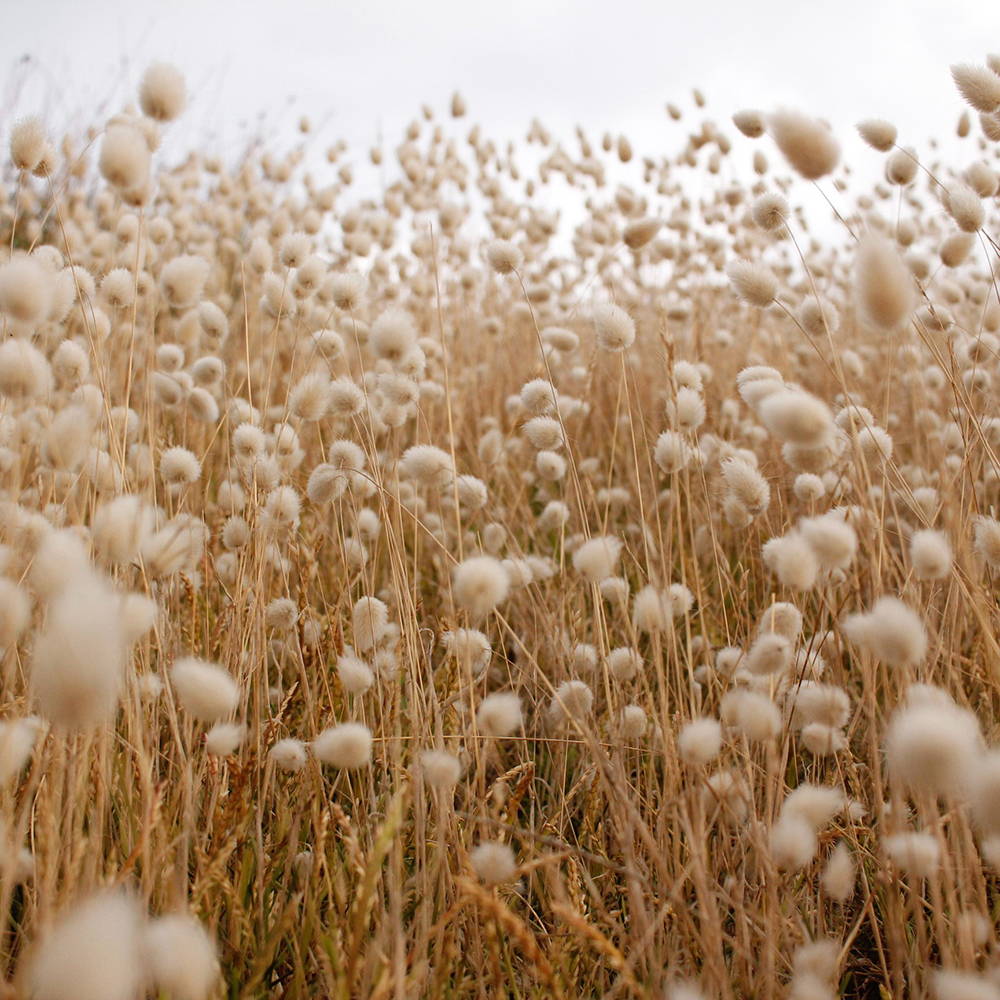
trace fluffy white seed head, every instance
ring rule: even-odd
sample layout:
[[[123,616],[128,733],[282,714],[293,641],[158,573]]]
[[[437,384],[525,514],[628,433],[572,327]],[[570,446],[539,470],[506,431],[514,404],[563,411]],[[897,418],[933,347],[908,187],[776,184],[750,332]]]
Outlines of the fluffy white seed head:
[[[359,769],[371,764],[373,740],[371,731],[363,723],[347,722],[329,728],[320,733],[312,743],[313,752],[318,760],[335,768],[344,770]]]
[[[894,667],[905,667],[915,665],[924,659],[927,649],[927,639],[925,627],[919,615],[896,598],[882,597],[868,612],[849,615],[843,620],[842,629],[849,641],[868,651],[874,658]]]
[[[814,551],[806,539],[799,534],[794,532],[788,535],[768,540],[762,548],[762,557],[763,561],[783,585],[795,590],[809,590],[815,585],[820,567]]]
[[[467,611],[473,620],[482,618],[506,600],[510,589],[510,578],[503,565],[500,561],[490,556],[474,556],[465,560],[456,567],[453,578],[453,595],[458,606]]]
[[[161,456],[159,469],[161,477],[167,485],[186,485],[196,482],[201,476],[201,465],[198,459],[189,449],[177,445],[166,450]]]
[[[792,817],[801,818],[817,831],[827,826],[846,805],[846,800],[842,789],[830,786],[805,783],[796,788],[784,799],[780,813],[781,818]]]
[[[732,119],[734,124],[743,135],[749,138],[757,138],[765,134],[765,118],[762,112],[752,109],[744,109],[733,114]]]
[[[829,409],[823,401],[805,392],[796,390],[780,390],[769,395],[761,402],[758,411],[762,422],[773,435],[781,440],[804,446],[816,446],[829,439],[833,431],[833,419]]]
[[[142,915],[137,903],[124,893],[105,891],[78,901],[60,915],[27,960],[26,984],[29,995],[38,1000],[132,1000],[141,994],[143,984],[142,951]]]
[[[736,294],[748,304],[761,308],[768,306],[774,301],[778,290],[777,280],[772,271],[762,264],[747,260],[734,260],[726,267],[726,274]]]
[[[33,716],[25,718],[7,720],[0,723],[0,784],[6,784],[20,774],[27,765],[34,751],[37,741],[44,732],[45,726],[41,719]]]
[[[15,122],[11,130],[9,145],[11,158],[15,166],[20,170],[31,172],[35,170],[44,157],[48,141],[43,123],[37,116],[31,116]]]
[[[779,229],[784,225],[790,214],[789,206],[785,198],[777,192],[766,192],[755,199],[751,207],[751,217],[757,226],[766,231],[774,231]]]
[[[470,862],[477,877],[486,884],[493,885],[511,882],[516,877],[517,865],[513,851],[508,845],[498,842],[482,842],[470,852]]]
[[[187,913],[175,913],[152,919],[146,927],[143,936],[143,950],[148,975],[155,987],[175,1000],[206,1000],[211,995],[220,973],[215,944],[211,936],[197,919]]]
[[[0,650],[6,650],[14,646],[25,631],[29,623],[31,614],[31,602],[29,596],[21,586],[6,578],[0,578]]]
[[[968,234],[976,233],[984,225],[986,214],[985,207],[979,195],[966,183],[960,181],[954,183],[946,190],[944,198],[945,207],[961,231]]]
[[[932,834],[920,832],[908,832],[891,835],[885,838],[883,844],[886,854],[891,861],[903,874],[912,879],[920,879],[931,878],[937,875],[940,865],[941,855],[939,842]]]
[[[620,352],[630,347],[635,339],[635,324],[632,318],[620,307],[612,303],[601,303],[594,307],[591,315],[598,345],[602,349],[609,352]]]
[[[888,152],[895,145],[897,137],[897,129],[892,123],[881,119],[867,119],[857,124],[857,129],[862,139],[872,148],[881,152]]]
[[[722,742],[722,732],[720,723],[714,718],[706,717],[693,720],[683,726],[677,737],[678,753],[682,760],[694,766],[704,766],[716,758],[721,750]]]
[[[231,675],[222,667],[193,657],[186,657],[176,660],[170,671],[171,682],[178,701],[183,710],[199,721],[213,723],[231,715],[238,706],[240,698],[239,687]]]
[[[818,838],[812,826],[799,816],[787,816],[779,819],[772,828],[770,838],[770,846],[771,856],[777,868],[782,871],[799,871],[811,863],[818,849]]]
[[[620,540],[612,536],[606,536],[586,540],[574,552],[572,561],[575,570],[591,582],[598,583],[607,578],[613,576],[621,552],[622,544]]]
[[[336,667],[338,676],[345,691],[351,694],[358,695],[362,694],[372,686],[375,680],[373,672],[367,663],[348,648],[337,659]]]
[[[384,602],[374,597],[362,597],[355,604],[352,610],[352,619],[354,642],[355,647],[361,652],[366,652],[373,649],[380,641],[385,632],[388,621],[388,610]]]
[[[151,161],[149,147],[141,131],[129,124],[116,124],[110,126],[105,133],[100,147],[99,164],[101,174],[112,186],[122,191],[137,191],[145,186],[149,178]]]
[[[849,848],[844,841],[840,841],[834,848],[827,861],[820,878],[820,884],[824,894],[836,902],[843,905],[854,895],[857,877],[855,864]]]
[[[847,569],[854,559],[857,548],[857,537],[855,529],[839,513],[832,512],[812,518],[801,519],[797,529],[813,551],[821,568],[826,571]]]
[[[950,573],[952,565],[952,550],[946,536],[940,531],[927,529],[914,532],[910,539],[909,548],[910,559],[916,577],[923,580],[935,580],[944,578]]]
[[[154,63],[148,67],[142,79],[139,90],[140,107],[145,115],[158,122],[168,122],[177,119],[184,109],[186,102],[186,88],[183,76],[176,67],[163,63]]]
[[[420,770],[425,782],[432,787],[443,790],[453,789],[461,777],[462,767],[460,760],[450,753],[440,750],[429,750],[423,752],[420,757]]]
[[[892,714],[886,733],[885,749],[890,775],[908,790],[936,795],[956,795],[968,788],[981,749],[981,737],[975,716],[957,705],[941,691],[941,696],[930,700],[910,701]]]
[[[733,689],[724,696],[720,704],[720,715],[721,721],[726,730],[753,743],[766,742],[777,736],[781,728],[781,715],[777,706],[764,693],[743,689]]]
[[[783,635],[773,632],[764,632],[758,636],[748,651],[745,660],[745,666],[752,673],[758,676],[766,676],[785,673],[791,664],[793,648],[791,642]]]
[[[523,722],[520,698],[512,692],[496,692],[485,697],[480,704],[476,714],[476,721],[479,728],[486,735],[492,737],[501,737],[508,736],[520,729]]]
[[[549,707],[549,719],[556,725],[572,721],[580,724],[584,722],[590,714],[593,706],[594,696],[592,690],[585,682],[578,680],[569,680],[561,683],[556,689]]]
[[[855,262],[855,290],[858,312],[862,319],[877,330],[888,333],[898,329],[908,318],[914,306],[914,290],[912,276],[893,246],[883,237],[875,233],[869,233],[862,238],[857,248]]]
[[[956,64],[951,67],[951,73],[956,86],[964,99],[977,111],[986,114],[992,114],[1000,110],[1000,76],[989,67],[970,64]]]
[[[89,728],[109,722],[114,716],[123,682],[126,640],[122,628],[119,603],[110,588],[99,579],[86,572],[71,577],[64,589],[50,601],[43,630],[36,638],[31,662],[30,679],[32,693],[42,715],[57,725],[71,729]]]
[[[301,770],[305,767],[307,760],[305,745],[302,741],[294,738],[285,738],[276,742],[268,752],[268,758],[281,770],[294,773]]]
[[[54,291],[52,275],[33,257],[18,254],[0,266],[0,310],[10,318],[26,325],[36,325],[46,318],[51,307]],[[6,341],[4,347],[11,343],[31,346],[25,341]]]
[[[809,180],[816,180],[832,172],[839,162],[840,147],[830,128],[823,122],[796,111],[784,109],[769,115],[767,119],[767,130],[789,163],[800,175]]]
[[[487,260],[491,268],[499,274],[504,275],[510,274],[520,268],[524,260],[523,253],[517,245],[507,240],[494,240],[487,247],[486,252]]]
[[[226,757],[235,753],[243,743],[247,734],[246,727],[240,723],[230,722],[221,722],[213,725],[205,734],[205,748],[208,753],[214,756]]]

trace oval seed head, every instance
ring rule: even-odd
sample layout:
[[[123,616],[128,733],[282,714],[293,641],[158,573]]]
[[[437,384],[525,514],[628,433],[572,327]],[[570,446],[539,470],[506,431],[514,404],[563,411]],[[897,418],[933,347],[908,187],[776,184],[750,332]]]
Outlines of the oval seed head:
[[[208,1000],[219,977],[220,970],[214,941],[199,921],[189,914],[175,913],[152,919],[146,927],[143,936],[143,950],[149,976],[156,989],[177,1000]]]
[[[759,676],[764,676],[784,673],[790,667],[793,650],[792,643],[784,636],[775,632],[762,632],[747,652],[745,666],[750,672]]]
[[[474,619],[482,618],[499,605],[507,598],[510,588],[510,578],[500,561],[490,556],[474,556],[465,560],[455,568],[453,579],[453,594],[458,605],[469,613],[470,617]]]
[[[872,148],[881,152],[888,152],[895,145],[897,137],[897,128],[891,123],[881,119],[867,119],[857,124],[857,129],[862,139]]]
[[[911,147],[895,149],[887,159],[885,165],[885,177],[892,184],[905,187],[913,182],[919,169],[919,165],[915,152]]]
[[[163,63],[154,63],[148,67],[141,81],[139,92],[140,107],[145,115],[158,122],[167,122],[175,120],[183,112],[186,102],[186,88],[183,76],[176,67]]]
[[[460,760],[446,751],[434,750],[423,751],[420,757],[420,770],[425,782],[432,787],[443,790],[453,789],[461,777],[462,767]]]
[[[914,573],[919,579],[926,580],[940,579],[950,574],[952,563],[952,550],[947,538],[942,532],[931,530],[920,530],[911,535],[909,550]]]
[[[662,472],[669,474],[681,471],[689,464],[693,456],[693,451],[684,436],[680,433],[668,430],[661,433],[657,440],[654,451],[654,460]]]
[[[8,720],[0,723],[0,784],[6,784],[20,774],[27,765],[31,758],[38,740],[44,734],[46,727],[40,718],[33,716],[25,718]]]
[[[12,161],[17,169],[29,172],[33,172],[42,160],[48,146],[48,141],[43,124],[38,117],[33,116],[17,121],[11,130],[9,148]]]
[[[856,866],[851,855],[850,849],[844,841],[840,841],[835,847],[828,859],[821,876],[820,882],[823,892],[837,903],[844,904],[852,897],[855,891],[856,879]]]
[[[612,303],[601,303],[593,308],[592,318],[598,345],[601,349],[611,352],[620,352],[630,347],[635,339],[635,325],[633,320],[623,309]]]
[[[548,714],[551,722],[556,725],[571,721],[583,723],[590,714],[593,705],[594,697],[592,690],[585,682],[578,680],[569,680],[561,683],[555,690]]]
[[[346,647],[344,653],[338,657],[336,665],[338,676],[345,691],[351,694],[358,695],[362,694],[374,684],[374,674],[367,664]]]
[[[13,581],[0,577],[0,650],[5,651],[15,645],[29,624],[31,612],[31,602],[25,590]]]
[[[855,261],[855,292],[859,314],[870,325],[886,333],[894,331],[908,319],[914,304],[913,279],[908,269],[891,244],[884,237],[870,232],[862,238],[858,246]]]
[[[657,218],[643,218],[629,223],[625,228],[623,235],[624,242],[631,250],[638,250],[650,243],[654,239],[662,224]]]
[[[775,738],[781,730],[781,715],[777,706],[763,693],[740,688],[727,691],[720,704],[720,714],[721,722],[727,730],[746,739],[751,743],[766,742]]]
[[[480,704],[476,717],[477,724],[484,734],[493,738],[508,736],[521,728],[523,720],[520,699],[514,692],[498,692],[486,696]]]
[[[974,520],[973,537],[973,544],[977,555],[993,570],[1000,569],[1000,522],[993,518],[981,515]]]
[[[184,485],[194,483],[201,477],[201,465],[196,456],[190,450],[176,445],[166,450],[161,457],[159,469],[161,477],[167,485]]]
[[[818,839],[816,833],[809,823],[798,816],[783,817],[772,827],[770,839],[771,856],[777,868],[781,871],[798,871],[810,864],[814,857],[818,848]]]
[[[508,845],[497,842],[482,842],[470,852],[470,862],[477,877],[486,884],[491,885],[512,882],[516,876],[517,868],[516,861],[513,851]]]
[[[109,127],[105,133],[100,149],[99,164],[101,174],[112,186],[122,191],[136,191],[144,187],[148,180],[150,169],[150,150],[143,135],[138,129],[126,124],[117,124]]]
[[[969,64],[956,64],[951,67],[951,74],[958,89],[965,101],[978,112],[985,114],[993,114],[1000,109],[1000,76],[988,67]]]
[[[815,585],[819,571],[819,565],[814,552],[807,540],[797,533],[793,532],[788,535],[768,540],[762,548],[762,560],[784,586],[797,590],[809,590]]]
[[[726,273],[737,295],[747,303],[759,308],[763,308],[774,302],[778,289],[777,280],[773,273],[764,265],[745,260],[734,260],[727,266]]]
[[[742,134],[749,138],[757,138],[763,135],[765,131],[765,119],[762,112],[751,109],[745,109],[735,113],[732,117],[733,123]]]
[[[857,536],[854,528],[837,512],[828,512],[827,514],[800,520],[798,530],[812,549],[822,569],[827,571],[847,569],[853,561],[857,548]]]
[[[846,801],[843,790],[836,787],[804,783],[789,793],[782,804],[780,812],[781,818],[794,817],[803,819],[817,832],[828,825],[845,807]]]
[[[945,207],[954,220],[959,229],[966,233],[974,233],[981,229],[985,220],[985,208],[978,194],[968,185],[963,182],[957,182],[945,191]]]
[[[199,303],[210,271],[209,263],[201,256],[190,254],[184,254],[172,258],[163,267],[160,277],[160,287],[169,305],[176,308],[191,308]]]
[[[240,692],[236,682],[228,672],[221,667],[192,657],[186,657],[176,661],[170,671],[173,688],[181,707],[194,718],[203,722],[216,722],[232,714],[239,705]]]
[[[886,734],[886,757],[890,775],[909,791],[948,796],[960,795],[969,787],[981,750],[981,737],[978,722],[973,714],[959,707],[942,691],[937,696],[914,701],[912,697],[892,714]]]
[[[92,728],[109,722],[115,714],[124,678],[126,644],[120,616],[120,602],[107,585],[87,570],[71,574],[63,588],[50,602],[43,629],[35,640],[30,669],[31,691],[43,716],[57,725],[70,729]]]
[[[804,446],[818,446],[831,437],[833,432],[833,417],[825,403],[814,396],[799,390],[785,389],[770,394],[760,403],[758,410],[760,418],[770,433],[781,440]]]
[[[54,289],[52,277],[40,263],[32,257],[16,255],[0,267],[0,310],[13,320],[28,325],[40,324],[49,314]],[[7,340],[3,346],[23,344],[25,348],[33,346],[19,340]]]
[[[840,147],[828,126],[824,123],[799,112],[785,109],[771,114],[767,120],[768,131],[788,162],[800,175],[809,180],[816,180],[833,171],[839,161]]]
[[[940,866],[940,847],[937,839],[931,834],[918,832],[896,834],[886,837],[883,843],[888,858],[905,875],[914,879],[932,878],[937,874]]]
[[[371,731],[361,723],[348,722],[326,729],[317,736],[312,744],[313,752],[319,761],[341,770],[359,769],[371,764],[373,739]]]
[[[922,620],[915,612],[896,598],[881,597],[869,612],[850,615],[843,621],[842,628],[848,640],[868,651],[874,658],[894,667],[904,667],[918,664],[924,659],[927,649],[927,636]]]
[[[681,730],[677,738],[678,753],[683,761],[694,766],[704,766],[716,758],[721,750],[722,734],[720,723],[715,718],[706,717],[688,722]]]
[[[205,744],[206,752],[213,756],[226,757],[235,753],[243,743],[247,734],[246,727],[240,723],[230,722],[221,722],[212,726],[205,735]]]
[[[510,274],[519,269],[523,262],[523,254],[516,244],[506,240],[494,240],[488,246],[486,252],[488,262],[491,268],[499,274],[504,275]]]
[[[44,934],[28,961],[26,983],[28,995],[38,1000],[130,1000],[143,994],[144,976],[141,964],[143,915],[136,901],[122,892],[104,891],[79,901],[58,917],[54,925]]]
[[[292,738],[285,738],[275,743],[271,748],[267,757],[280,769],[287,772],[296,772],[302,770],[307,761],[305,745],[302,741]]]
[[[353,634],[355,647],[363,653],[373,649],[381,640],[386,631],[388,620],[388,610],[383,601],[373,597],[362,597],[355,604],[352,611]]]
[[[591,582],[596,583],[613,576],[620,554],[622,546],[621,541],[613,536],[607,536],[591,539],[582,543],[573,554],[573,567]]]
[[[755,224],[766,231],[773,231],[781,228],[785,223],[789,215],[789,207],[785,198],[777,192],[767,192],[756,198],[751,207],[751,216]]]

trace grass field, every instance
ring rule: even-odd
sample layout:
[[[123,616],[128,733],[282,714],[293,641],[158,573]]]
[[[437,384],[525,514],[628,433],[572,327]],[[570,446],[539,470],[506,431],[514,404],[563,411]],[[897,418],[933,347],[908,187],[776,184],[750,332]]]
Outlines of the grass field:
[[[150,66],[131,108],[65,139],[36,118],[7,123],[0,206],[0,648],[3,676],[0,734],[0,977],[3,996],[58,1000],[130,1000],[134,997],[441,998],[1000,998],[997,926],[1000,806],[998,599],[1000,462],[998,243],[1000,56],[954,69],[958,131],[945,162],[882,120],[861,123],[865,161],[844,165],[837,136],[811,113],[668,106],[671,154],[584,131],[562,144],[528,115],[518,144],[494,143],[457,96],[441,113],[424,108],[397,143],[370,150],[319,149],[306,121],[298,147],[168,161],[158,143],[193,97],[171,66]],[[819,189],[831,221],[812,233],[800,203]],[[365,164],[386,178],[377,199],[353,193]]]

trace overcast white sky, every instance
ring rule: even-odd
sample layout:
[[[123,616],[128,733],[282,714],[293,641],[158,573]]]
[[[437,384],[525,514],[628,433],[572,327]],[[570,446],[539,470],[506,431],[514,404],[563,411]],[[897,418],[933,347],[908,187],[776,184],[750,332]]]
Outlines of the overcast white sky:
[[[962,106],[949,78],[949,63],[982,59],[985,52],[1000,49],[1000,18],[991,0],[683,0],[273,0],[6,0],[0,42],[2,118],[44,109],[54,118],[90,112],[99,99],[112,95],[115,109],[153,58],[172,61],[185,71],[193,100],[183,130],[235,136],[238,123],[268,112],[270,121],[291,124],[305,111],[320,125],[320,141],[344,137],[364,150],[382,130],[391,141],[424,100],[441,109],[456,86],[467,96],[471,119],[484,122],[488,134],[502,138],[521,135],[534,114],[561,135],[581,121],[595,134],[604,129],[629,132],[640,155],[675,152],[682,140],[664,113],[664,101],[675,100],[690,109],[690,87],[698,84],[709,98],[708,112],[722,121],[739,107],[788,104],[828,118],[851,150],[853,123],[865,116],[885,116],[899,124],[902,140],[921,146],[928,135],[951,130]],[[32,69],[13,70],[25,54],[37,63]]]

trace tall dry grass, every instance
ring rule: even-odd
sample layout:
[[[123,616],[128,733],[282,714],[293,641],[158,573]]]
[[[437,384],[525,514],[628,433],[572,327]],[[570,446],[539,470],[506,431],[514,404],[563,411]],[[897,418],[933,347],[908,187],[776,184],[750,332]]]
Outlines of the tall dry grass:
[[[669,158],[614,136],[561,145],[536,121],[525,138],[541,159],[529,174],[452,102],[452,121],[426,110],[396,147],[366,154],[392,177],[380,199],[355,199],[350,152],[332,147],[326,168],[307,168],[309,143],[226,162],[195,152],[177,166],[158,162],[157,139],[184,107],[183,81],[161,66],[144,79],[140,106],[57,148],[41,122],[15,124],[0,216],[2,552],[2,976],[9,996],[486,997],[998,996],[996,920],[1000,784],[993,750],[998,684],[997,363],[1000,329],[996,242],[1000,81],[996,61],[955,78],[980,117],[953,164],[902,149],[884,121],[861,129],[889,179],[853,194],[827,126],[798,113],[736,115],[737,130],[686,111],[687,143]],[[818,240],[794,206],[812,179],[830,201],[841,236]],[[558,178],[574,197],[580,219],[568,235],[549,193]],[[219,666],[231,679],[180,664],[187,657]],[[162,916],[193,917],[173,936]]]

